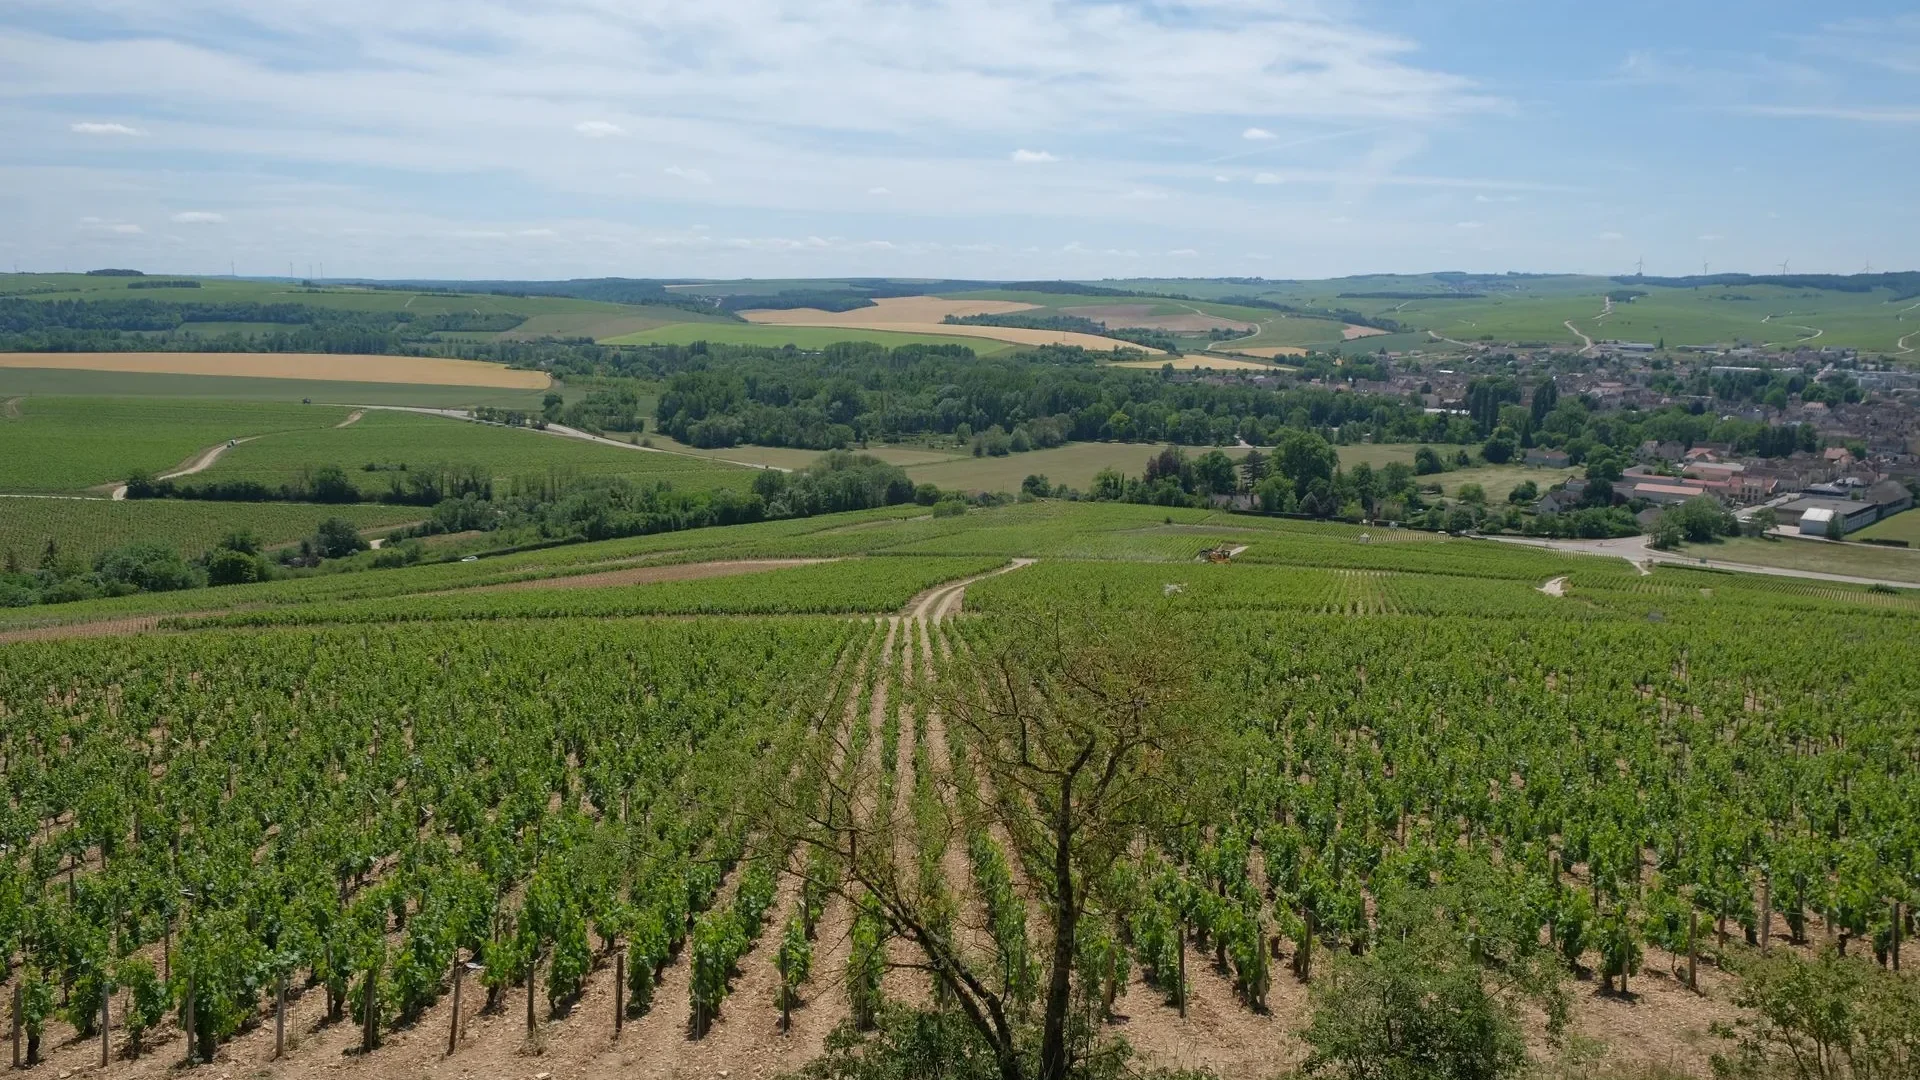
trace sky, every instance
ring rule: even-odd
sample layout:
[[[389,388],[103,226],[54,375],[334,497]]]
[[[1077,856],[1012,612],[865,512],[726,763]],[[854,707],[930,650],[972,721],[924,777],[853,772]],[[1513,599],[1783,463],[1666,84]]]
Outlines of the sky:
[[[990,278],[1255,276],[1285,278],[1447,270],[1656,274],[1915,269],[1920,254],[1920,11],[1898,2],[1447,0],[170,0],[7,0],[0,8],[0,270],[77,270],[112,265],[163,273],[444,278],[921,276]]]

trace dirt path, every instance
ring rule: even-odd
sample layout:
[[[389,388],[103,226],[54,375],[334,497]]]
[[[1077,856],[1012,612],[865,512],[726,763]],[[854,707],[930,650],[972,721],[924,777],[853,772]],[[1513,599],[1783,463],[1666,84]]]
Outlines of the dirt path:
[[[1582,340],[1583,344],[1581,354],[1586,355],[1592,352],[1595,344],[1592,338],[1577,328],[1570,319],[1562,323],[1571,333]]]
[[[355,410],[339,423],[333,426],[337,429],[350,426],[358,422],[365,414],[365,410]]]
[[[1473,349],[1477,347],[1470,343],[1447,337],[1434,330],[1429,329],[1427,332],[1432,339],[1469,349]]]
[[[627,450],[670,455],[755,469],[767,469],[783,472],[793,471],[787,468],[740,460],[688,453],[607,438],[559,424],[549,424],[542,428],[525,428],[537,433],[580,440]],[[436,416],[473,423],[481,423],[465,410],[411,406],[358,405],[342,403],[322,403],[358,410],[360,414],[369,411],[394,411]],[[335,426],[344,427],[358,417],[349,417],[347,421]]]
[[[1014,558],[1006,566],[954,582],[945,583],[923,592],[910,601],[900,614],[924,622],[937,610],[957,610],[964,589],[970,584],[1034,564],[1037,560],[1030,558]]]
[[[227,441],[204,451],[184,467],[159,475],[156,480],[167,480],[199,473],[210,467],[229,449],[237,445],[253,441],[262,436],[248,436]],[[126,497],[127,488],[125,484],[114,487],[110,498],[115,501],[123,501]]]
[[[1544,594],[1553,597],[1564,597],[1567,577],[1561,576],[1549,580],[1537,589]]]
[[[0,401],[0,419],[16,419],[22,414],[19,405],[23,399],[17,396]]]
[[[1908,343],[1916,334],[1920,334],[1919,330],[1900,337],[1896,343],[1896,348],[1900,354],[1909,354],[1915,351]]]

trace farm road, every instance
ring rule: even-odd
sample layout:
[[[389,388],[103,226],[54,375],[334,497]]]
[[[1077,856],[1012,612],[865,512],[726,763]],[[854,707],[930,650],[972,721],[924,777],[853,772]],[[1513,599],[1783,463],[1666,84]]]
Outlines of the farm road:
[[[166,480],[198,473],[203,471],[215,463],[226,450],[239,444],[253,441],[261,436],[249,436],[224,442],[202,452],[198,457],[185,467],[157,476],[157,480]],[[121,501],[126,498],[127,486],[123,484],[114,488],[111,495],[112,500]]]
[[[529,429],[545,434],[576,439],[628,450],[665,454],[752,468],[785,472],[792,471],[783,467],[738,460],[685,453],[610,439],[559,424],[549,424],[543,429]],[[362,412],[370,410],[396,411],[438,416],[469,422],[480,422],[463,410],[412,406],[343,405]],[[337,426],[344,427],[358,418],[359,413]]]
[[[1859,585],[1883,585],[1905,590],[1916,589],[1913,582],[1827,573],[1780,567],[1705,559],[1657,550],[1649,547],[1649,537],[1639,536],[1602,540],[1555,540],[1521,537],[1485,536],[1480,539],[1547,548],[1570,553],[1619,557],[1631,563],[1644,574],[1650,564],[1663,564]]]

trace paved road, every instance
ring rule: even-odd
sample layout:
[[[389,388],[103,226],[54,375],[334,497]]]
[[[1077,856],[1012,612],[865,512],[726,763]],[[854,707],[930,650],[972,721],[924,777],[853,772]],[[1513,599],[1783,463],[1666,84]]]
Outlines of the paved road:
[[[1599,540],[1558,540],[1539,538],[1487,536],[1482,539],[1547,548],[1570,553],[1618,557],[1631,563],[1645,575],[1650,564],[1664,564],[1859,585],[1882,585],[1903,589],[1920,589],[1916,582],[1836,574],[1779,567],[1704,559],[1650,548],[1648,536],[1639,536]]]

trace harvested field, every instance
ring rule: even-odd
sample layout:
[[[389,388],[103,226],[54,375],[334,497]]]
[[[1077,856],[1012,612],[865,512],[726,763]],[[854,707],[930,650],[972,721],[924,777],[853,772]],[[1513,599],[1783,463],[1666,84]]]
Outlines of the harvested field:
[[[1354,340],[1374,336],[1383,335],[1388,332],[1378,328],[1348,324],[1343,331],[1343,340]]]
[[[536,579],[484,587],[471,591],[518,591],[537,589],[613,587],[729,576],[835,561],[831,559],[790,558],[786,559],[744,560],[635,567],[557,578]]]
[[[544,390],[552,380],[543,372],[510,369],[498,364],[431,357],[266,353],[117,352],[113,353],[0,353],[0,368],[19,368],[96,371],[143,374],[177,374],[377,383],[423,384]]]
[[[1216,329],[1221,329],[1249,333],[1257,328],[1257,324],[1224,318],[1195,311],[1166,314],[1153,314],[1156,305],[1142,304],[1116,304],[1067,307],[1060,309],[1062,313],[1105,322],[1110,327],[1140,327],[1178,333],[1203,333]]]
[[[1245,359],[1199,355],[1186,355],[1170,359],[1115,361],[1111,366],[1120,367],[1157,369],[1170,364],[1176,370],[1273,370],[1275,366]]]
[[[1027,345],[1062,344],[1102,351],[1125,347],[1159,355],[1161,351],[1091,334],[1021,328],[946,324],[940,321],[948,315],[1003,314],[1034,309],[1034,305],[1005,301],[959,301],[929,297],[881,298],[874,306],[846,312],[833,312],[809,308],[784,310],[759,309],[740,312],[746,320],[762,325],[828,327],[981,338]]]

